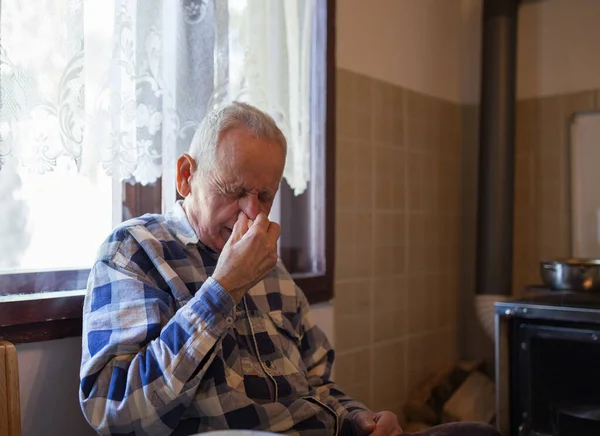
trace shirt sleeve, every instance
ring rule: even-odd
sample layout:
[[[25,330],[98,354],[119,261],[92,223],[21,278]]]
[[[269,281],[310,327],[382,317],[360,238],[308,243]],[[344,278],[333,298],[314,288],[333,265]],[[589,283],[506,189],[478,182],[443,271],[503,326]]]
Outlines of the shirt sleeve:
[[[106,259],[97,262],[91,272],[83,309],[83,341],[80,392],[80,403],[86,419],[100,434],[125,434],[148,435],[170,434],[177,425],[194,396],[201,379],[214,358],[216,344],[233,323],[235,302],[217,282],[210,278],[205,282],[190,301],[178,310],[169,292],[159,288],[142,270],[129,264],[123,266]]]
[[[301,317],[301,327],[302,331],[301,348],[302,357],[308,371],[308,379],[309,383],[316,393],[315,398],[335,412],[338,417],[340,428],[340,434],[344,435],[355,433],[351,421],[356,413],[369,410],[365,405],[345,394],[334,382],[330,380],[332,367],[334,360],[334,352],[325,334],[312,320],[309,304],[301,290],[298,288],[299,300],[299,313]]]

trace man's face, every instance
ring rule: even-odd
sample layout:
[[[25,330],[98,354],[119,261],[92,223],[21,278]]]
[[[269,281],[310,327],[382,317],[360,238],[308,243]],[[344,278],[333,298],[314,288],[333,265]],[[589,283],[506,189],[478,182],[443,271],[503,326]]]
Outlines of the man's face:
[[[216,157],[216,167],[211,174],[202,174],[200,169],[194,172],[189,183],[190,191],[184,201],[184,208],[187,216],[201,242],[217,252],[221,252],[231,233],[240,211],[244,212],[253,221],[260,212],[269,214],[281,179],[285,163],[285,157],[281,145],[268,139],[255,137],[247,128],[240,127],[228,130],[221,136]],[[178,173],[182,170],[178,164]]]

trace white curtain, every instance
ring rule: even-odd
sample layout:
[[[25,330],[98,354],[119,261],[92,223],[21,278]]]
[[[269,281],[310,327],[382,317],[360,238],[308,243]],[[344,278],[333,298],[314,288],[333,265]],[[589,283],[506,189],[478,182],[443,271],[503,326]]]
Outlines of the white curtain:
[[[119,179],[148,184],[163,176],[172,177],[176,157],[186,150],[198,124],[209,109],[236,99],[253,104],[273,115],[288,140],[288,159],[284,176],[297,195],[305,190],[310,171],[310,69],[315,0],[60,0],[36,0],[36,2],[0,1],[0,172],[6,164],[20,165],[40,174],[57,170],[59,161],[72,160],[80,173],[92,175],[98,167]]]

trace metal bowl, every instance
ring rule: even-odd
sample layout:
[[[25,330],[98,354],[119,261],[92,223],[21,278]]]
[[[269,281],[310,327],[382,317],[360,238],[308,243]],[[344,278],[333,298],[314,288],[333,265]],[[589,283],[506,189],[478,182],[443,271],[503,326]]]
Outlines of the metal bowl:
[[[600,259],[591,259],[569,258],[568,259],[548,260],[544,260],[540,262],[540,272],[544,284],[552,289],[559,290],[569,290],[581,292],[600,292]]]

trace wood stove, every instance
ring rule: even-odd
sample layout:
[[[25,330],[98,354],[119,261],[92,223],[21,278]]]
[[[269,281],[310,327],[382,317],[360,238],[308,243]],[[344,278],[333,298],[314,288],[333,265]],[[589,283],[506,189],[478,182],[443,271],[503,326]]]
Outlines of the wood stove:
[[[499,430],[506,436],[600,436],[600,295],[552,290],[533,286],[525,289],[518,299],[495,303],[496,325],[496,354],[497,422]]]

